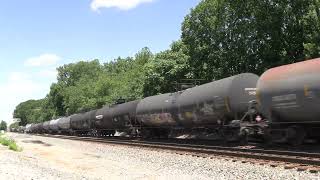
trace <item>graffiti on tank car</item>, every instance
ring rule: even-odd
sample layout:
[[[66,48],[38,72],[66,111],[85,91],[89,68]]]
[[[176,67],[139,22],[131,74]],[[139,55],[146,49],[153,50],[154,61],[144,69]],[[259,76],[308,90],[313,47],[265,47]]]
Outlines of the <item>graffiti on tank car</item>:
[[[172,120],[172,117],[170,113],[162,113],[158,114],[155,114],[155,118],[160,121],[168,121]]]
[[[188,112],[182,112],[178,114],[178,118],[182,121],[190,119],[194,118],[193,117],[193,113],[191,112],[186,111]]]
[[[153,113],[155,114],[151,114],[146,116],[141,116],[138,118],[142,118],[143,122],[147,123],[150,122],[152,124],[156,124],[171,123],[169,124],[175,123],[175,122],[171,114],[169,113]]]
[[[172,116],[168,113],[161,113],[160,115],[159,113],[159,118],[162,120],[169,120],[171,117]]]
[[[160,116],[159,118],[159,114],[152,114],[150,115],[151,119],[153,119],[155,121],[161,121]]]
[[[172,113],[162,113],[161,115],[160,113],[160,118],[163,120],[168,122],[169,123],[174,123],[175,122],[171,114]]]
[[[147,114],[143,115],[140,116],[143,121],[149,121],[151,119],[151,115]]]
[[[214,115],[215,113],[214,114],[214,110],[213,106],[215,105],[207,103],[203,103],[203,107],[200,108],[200,112],[204,115]]]
[[[193,116],[193,112],[186,112],[184,113],[186,118],[192,118]]]
[[[140,119],[141,119],[141,121],[145,123],[149,121],[150,119],[150,118],[149,114],[145,114],[143,115],[138,115],[137,118]]]

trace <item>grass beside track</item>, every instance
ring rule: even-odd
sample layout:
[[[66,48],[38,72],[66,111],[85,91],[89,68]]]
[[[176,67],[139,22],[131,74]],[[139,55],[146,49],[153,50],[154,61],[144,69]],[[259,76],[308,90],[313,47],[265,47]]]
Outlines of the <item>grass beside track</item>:
[[[17,151],[17,152],[21,152],[22,150],[22,148],[18,146],[14,140],[4,136],[4,134],[0,134],[0,144],[5,145],[3,146],[8,146],[10,150]]]

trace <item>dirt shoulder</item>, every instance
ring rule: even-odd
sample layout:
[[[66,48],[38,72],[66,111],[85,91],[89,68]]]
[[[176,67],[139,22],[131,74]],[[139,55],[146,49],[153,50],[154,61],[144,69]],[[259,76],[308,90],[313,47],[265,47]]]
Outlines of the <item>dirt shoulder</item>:
[[[40,179],[118,179],[317,179],[320,175],[304,172],[298,172],[294,170],[286,170],[282,168],[274,168],[251,164],[243,164],[239,162],[233,162],[220,159],[199,158],[187,155],[178,155],[167,152],[159,152],[143,148],[85,142],[60,139],[9,133],[8,135],[15,139],[19,145],[23,148],[22,152],[9,151],[6,147],[0,146],[0,169],[1,179],[31,179],[35,180]]]

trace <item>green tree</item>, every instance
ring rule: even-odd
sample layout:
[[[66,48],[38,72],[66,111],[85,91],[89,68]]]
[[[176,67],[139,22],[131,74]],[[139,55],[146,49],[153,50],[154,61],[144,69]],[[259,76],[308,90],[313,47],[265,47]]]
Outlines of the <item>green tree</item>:
[[[182,40],[186,44],[190,58],[189,64],[196,78],[219,79],[244,72],[251,72],[259,74],[272,67],[302,60],[308,57],[313,57],[317,56],[317,49],[319,46],[319,42],[315,42],[314,38],[318,33],[314,27],[319,21],[316,17],[316,13],[319,8],[315,8],[311,0],[298,0],[294,1],[286,0],[280,0],[258,1],[253,0],[243,1],[221,0],[203,0],[185,18],[182,28]],[[319,2],[319,0],[313,2]]]
[[[75,86],[71,86],[67,88],[64,94],[65,95],[64,102],[63,102],[65,106],[66,110],[66,114],[70,115],[71,114],[78,112],[83,112],[102,107],[106,102],[105,100],[104,102],[104,97],[109,95],[109,90],[110,86],[107,81],[102,81],[102,79],[105,80],[107,79],[101,77],[97,80],[87,79],[84,78],[77,82]]]
[[[148,47],[146,47],[142,48],[137,54],[136,52],[135,59],[136,63],[141,64],[139,65],[143,65],[149,62],[151,58],[152,59],[153,58],[153,54],[152,53]]]
[[[92,61],[82,61],[75,63],[67,64],[57,68],[58,74],[57,78],[58,82],[58,84],[60,84],[64,87],[72,86],[76,84],[81,78],[97,78],[102,71],[102,68],[100,64],[99,60],[94,60]]]
[[[15,130],[19,129],[19,122],[14,123],[10,124],[9,128],[11,132],[13,129]]]
[[[309,11],[306,13],[304,21],[304,26],[306,26],[306,33],[309,35],[306,37],[306,41],[304,45],[306,57],[309,58],[319,57],[320,55],[320,0],[312,0],[311,3]]]
[[[163,93],[171,92],[175,90],[174,87],[174,83],[182,79],[190,78],[194,75],[190,74],[188,61],[189,57],[185,52],[186,48],[184,44],[180,41],[172,43],[172,44],[170,49],[156,54],[154,59],[144,66],[146,75],[143,90],[145,96],[149,96],[158,94]]]
[[[14,118],[20,118],[21,120],[20,124],[23,125],[27,125],[25,124],[39,122],[43,121],[43,119],[41,119],[42,113],[47,110],[43,108],[44,99],[40,99],[42,100],[30,100],[19,104],[16,108],[14,112]]]
[[[66,110],[63,102],[64,102],[64,91],[67,86],[60,82],[56,83],[54,83],[51,85],[49,94],[46,96],[46,100],[44,103],[44,107],[45,105],[46,109],[49,109],[48,114],[50,116],[61,116],[65,115]]]
[[[6,131],[7,129],[7,123],[5,121],[1,121],[0,126],[0,130],[2,130]]]
[[[129,57],[124,59],[120,58],[113,62],[107,63],[105,65],[105,73],[109,78],[111,85],[110,94],[108,99],[112,101],[120,97],[130,100],[138,99],[143,97],[143,88],[145,80],[145,66],[155,57],[147,47],[141,49],[138,53],[136,53],[134,58]]]
[[[92,98],[94,95],[93,90],[95,86],[94,82],[98,80],[102,72],[102,67],[98,59],[91,61],[82,61],[75,63],[67,64],[57,68],[58,74],[57,79],[57,83],[52,83],[49,94],[47,96],[47,102],[46,106],[53,110],[53,117],[65,116],[79,111],[83,111],[95,107],[96,102]],[[75,98],[78,97],[78,99]]]

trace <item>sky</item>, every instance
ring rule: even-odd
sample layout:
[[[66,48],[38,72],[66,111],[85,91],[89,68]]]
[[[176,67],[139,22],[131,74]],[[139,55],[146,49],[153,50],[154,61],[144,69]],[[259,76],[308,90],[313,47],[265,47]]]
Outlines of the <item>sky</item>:
[[[1,2],[0,11],[0,120],[10,121],[15,107],[20,103],[27,100],[44,98],[49,91],[51,83],[56,82],[56,68],[64,64],[85,60],[99,59],[103,63],[118,57],[132,56],[142,48],[148,46],[152,52],[158,52],[167,49],[172,42],[179,39],[181,34],[181,23],[190,10],[198,4],[200,0],[53,0],[7,0]]]

